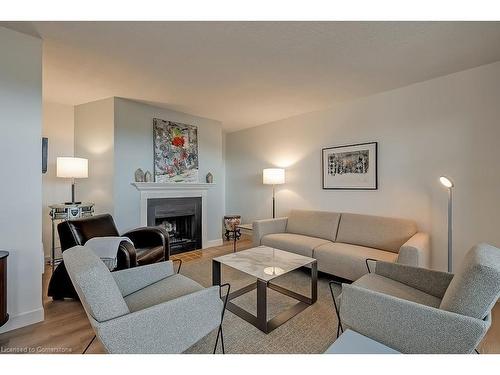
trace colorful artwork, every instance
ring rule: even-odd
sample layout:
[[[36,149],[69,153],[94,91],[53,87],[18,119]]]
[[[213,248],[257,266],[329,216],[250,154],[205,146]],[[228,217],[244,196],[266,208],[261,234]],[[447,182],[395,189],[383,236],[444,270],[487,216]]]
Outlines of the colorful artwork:
[[[154,172],[155,182],[162,183],[185,182],[194,183],[198,183],[198,147],[197,128],[196,126],[157,119],[153,119],[154,155]]]

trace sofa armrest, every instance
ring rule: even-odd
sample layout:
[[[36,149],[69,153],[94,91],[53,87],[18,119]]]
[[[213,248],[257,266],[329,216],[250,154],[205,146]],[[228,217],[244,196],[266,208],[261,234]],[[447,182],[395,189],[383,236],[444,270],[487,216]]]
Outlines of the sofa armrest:
[[[399,282],[432,295],[438,298],[442,299],[454,275],[450,273],[438,271],[395,263],[380,261],[376,261],[375,273],[379,275]]]
[[[282,218],[268,219],[261,220],[257,220],[253,222],[253,242],[254,246],[260,246],[262,237],[268,234],[277,233],[281,233],[285,232],[287,224],[288,218],[283,216]]]
[[[158,227],[141,227],[129,231],[123,234],[123,236],[129,238],[134,244],[135,248],[145,248],[158,246],[162,246],[164,249],[164,260],[169,260],[170,251],[169,236],[165,229]]]
[[[430,242],[428,233],[419,232],[414,235],[405,243],[401,246],[397,260],[398,263],[404,264],[412,266],[422,267],[429,268],[430,264]]]
[[[219,286],[214,286],[141,310],[101,323],[93,322],[96,333],[103,345],[109,353],[180,353],[187,349],[220,325],[223,307],[223,303],[219,295]]]
[[[111,273],[121,292],[124,297],[136,291],[174,274],[173,261],[166,261],[122,270]]]
[[[345,328],[349,328],[403,353],[471,353],[481,341],[488,329],[491,323],[490,317],[484,320],[474,318],[442,310],[401,299],[356,286],[344,284],[341,299],[341,307],[340,314],[342,322]]]

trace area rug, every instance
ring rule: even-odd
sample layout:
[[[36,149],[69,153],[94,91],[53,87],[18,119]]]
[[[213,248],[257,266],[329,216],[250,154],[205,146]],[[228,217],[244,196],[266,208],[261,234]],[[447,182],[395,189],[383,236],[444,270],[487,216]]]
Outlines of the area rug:
[[[334,309],[327,278],[320,276],[318,280],[318,301],[270,333],[266,334],[227,310],[223,325],[225,348],[227,354],[263,354],[267,353],[280,354],[306,354],[323,353],[336,338],[337,320]],[[181,274],[189,277],[205,286],[211,286],[212,259],[207,257],[199,260],[187,262],[182,266]],[[305,295],[310,295],[310,280],[309,271],[299,269],[275,279],[274,283]],[[271,318],[298,301],[272,290],[268,290],[268,318]],[[222,282],[229,282],[233,291],[251,283],[256,280],[252,277],[223,265],[222,270]],[[213,332],[185,352],[187,353],[212,353],[217,333]],[[232,300],[236,304],[254,314],[256,313],[256,290]],[[340,293],[340,287],[335,287],[334,292],[336,296]]]

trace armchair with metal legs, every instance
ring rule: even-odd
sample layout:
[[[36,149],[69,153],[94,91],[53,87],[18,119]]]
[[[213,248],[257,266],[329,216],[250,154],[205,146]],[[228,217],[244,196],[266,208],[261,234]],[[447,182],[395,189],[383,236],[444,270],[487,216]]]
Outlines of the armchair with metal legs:
[[[337,334],[344,329],[350,329],[403,353],[419,354],[424,353],[478,353],[476,348],[481,341],[491,325],[491,309],[500,296],[500,249],[483,243],[475,246],[467,252],[461,265],[455,274],[399,264],[367,259],[366,264],[368,273],[351,284],[342,284],[342,292],[339,298],[335,298],[332,287],[335,282],[330,284],[335,310],[339,319]]]
[[[205,288],[194,281],[174,271],[173,262],[169,261],[119,271],[111,273],[98,256],[86,247],[75,247],[64,252],[63,256],[69,275],[97,337],[109,353],[181,353],[218,328],[217,345],[219,338],[223,341],[222,325],[225,303],[221,298],[222,292],[219,286]],[[91,346],[91,341],[84,352]]]

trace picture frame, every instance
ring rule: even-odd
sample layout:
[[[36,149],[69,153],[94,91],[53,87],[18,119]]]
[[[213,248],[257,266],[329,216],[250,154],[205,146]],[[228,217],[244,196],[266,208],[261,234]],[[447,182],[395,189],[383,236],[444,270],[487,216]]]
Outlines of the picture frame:
[[[153,123],[154,175],[154,181],[157,183],[198,183],[198,172],[199,168],[198,153],[198,135],[197,126],[154,118]]]
[[[378,190],[378,142],[367,142],[340,146],[328,147],[322,149],[322,188],[325,190]]]

